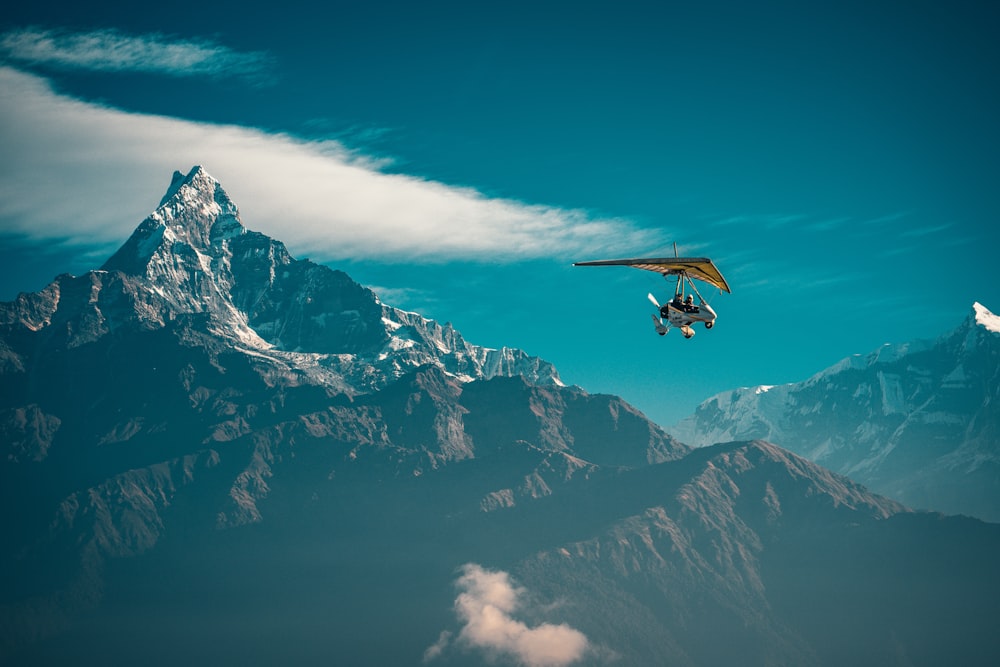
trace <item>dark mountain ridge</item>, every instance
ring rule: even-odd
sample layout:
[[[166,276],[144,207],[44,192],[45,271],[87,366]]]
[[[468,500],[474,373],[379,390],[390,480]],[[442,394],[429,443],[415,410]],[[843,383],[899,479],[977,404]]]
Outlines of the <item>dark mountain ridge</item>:
[[[392,308],[339,272],[290,258],[280,243],[242,228],[235,206],[214,180],[199,168],[174,180],[162,204],[100,271],[58,278],[43,291],[0,305],[0,429],[5,455],[1,458],[0,660],[11,663],[198,664],[599,664],[938,664],[944,654],[967,664],[991,664],[1000,643],[988,629],[1000,621],[1000,586],[991,572],[1000,547],[1000,526],[912,511],[772,444],[752,440],[690,450],[620,399],[563,386],[551,365],[514,349],[488,350],[466,343],[454,329]],[[490,592],[511,576],[517,604],[495,601],[492,627],[469,616],[469,573],[492,573]]]

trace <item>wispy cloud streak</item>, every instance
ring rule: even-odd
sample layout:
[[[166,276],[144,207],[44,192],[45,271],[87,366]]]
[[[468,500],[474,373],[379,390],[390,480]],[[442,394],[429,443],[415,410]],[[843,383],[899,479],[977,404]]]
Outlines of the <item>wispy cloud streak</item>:
[[[457,187],[412,176],[384,173],[374,164],[334,141],[312,142],[244,127],[211,125],[158,116],[129,113],[56,94],[43,78],[0,66],[0,143],[6,159],[0,162],[0,224],[3,230],[39,239],[68,238],[90,245],[121,242],[153,209],[169,183],[171,172],[200,164],[219,180],[241,208],[244,225],[285,241],[293,252],[317,259],[381,259],[412,262],[441,262],[459,258],[477,261],[511,261],[528,258],[573,257],[662,245],[661,232],[642,229],[621,219],[595,219],[582,211],[487,197],[474,189]]]
[[[0,55],[17,62],[29,65],[44,65],[62,68],[101,71],[133,71],[181,76],[240,77],[261,81],[268,77],[273,63],[267,54],[260,52],[239,52],[207,40],[175,40],[160,34],[129,35],[113,29],[108,29],[79,33],[30,27],[6,32],[0,39]]]
[[[954,225],[950,223],[947,224],[935,225],[930,226],[916,227],[902,231],[899,236],[910,238],[920,238],[948,231],[954,227]]]

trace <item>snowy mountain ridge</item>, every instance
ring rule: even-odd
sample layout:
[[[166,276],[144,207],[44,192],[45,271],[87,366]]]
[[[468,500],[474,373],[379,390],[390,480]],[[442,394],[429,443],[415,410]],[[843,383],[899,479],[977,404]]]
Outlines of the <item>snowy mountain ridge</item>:
[[[769,387],[749,387],[723,392],[703,402],[693,414],[667,430],[681,441],[696,446],[754,437],[774,442],[911,506],[972,515],[1000,522],[1000,318],[978,302],[960,327],[934,340],[885,345],[868,354],[848,357],[802,382]]]
[[[355,283],[345,273],[292,257],[282,243],[242,226],[238,209],[217,180],[197,165],[186,176],[177,171],[160,205],[102,267],[81,277],[61,276],[41,293],[20,295],[5,320],[35,329],[60,323],[68,335],[67,344],[82,344],[124,325],[154,330],[191,317],[206,318],[206,329],[230,341],[259,365],[262,372],[295,384],[302,375],[349,393],[365,393],[385,386],[403,374],[425,364],[435,365],[463,380],[522,374],[534,383],[563,385],[553,365],[512,348],[494,350],[471,345],[452,327],[383,304],[372,291]]]

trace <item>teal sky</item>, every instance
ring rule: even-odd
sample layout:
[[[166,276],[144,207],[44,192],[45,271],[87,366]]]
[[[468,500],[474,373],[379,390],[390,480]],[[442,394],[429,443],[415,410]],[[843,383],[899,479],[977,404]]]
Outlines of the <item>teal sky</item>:
[[[285,241],[294,255],[328,263],[377,290],[385,302],[454,324],[473,344],[518,347],[554,362],[567,383],[623,396],[664,426],[684,416],[712,393],[739,386],[799,381],[850,354],[869,352],[881,344],[937,336],[958,325],[976,301],[1000,311],[1000,271],[997,267],[1000,161],[1000,12],[992,2],[954,2],[364,3],[216,3],[191,7],[107,2],[95,6],[43,1],[4,10],[0,29],[0,300],[40,289],[58,273],[96,269],[156,205],[175,171],[202,164],[240,205],[244,225]],[[671,288],[657,275],[623,268],[572,268],[574,260],[667,254],[675,241],[683,254],[712,256],[734,290],[711,298],[719,323],[691,340],[654,334],[646,292],[663,295]]]

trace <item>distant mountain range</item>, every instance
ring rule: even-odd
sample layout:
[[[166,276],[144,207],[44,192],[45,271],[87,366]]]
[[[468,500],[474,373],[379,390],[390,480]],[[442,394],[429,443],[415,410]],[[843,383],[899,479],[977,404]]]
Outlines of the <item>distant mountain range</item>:
[[[667,430],[679,439],[694,446],[757,438],[771,441],[912,507],[970,515],[1000,523],[1000,318],[976,302],[966,320],[953,331],[933,340],[883,346],[868,355],[852,356],[800,383],[744,388],[721,393],[703,402],[692,415]]]
[[[160,206],[100,270],[77,277],[61,275],[43,291],[0,304],[0,574],[0,662],[7,664],[190,664],[843,665],[992,664],[1000,649],[1000,581],[993,575],[1000,550],[1000,525],[911,510],[771,443],[752,439],[691,450],[620,399],[564,386],[551,364],[514,349],[491,350],[468,344],[453,328],[390,307],[341,272],[290,257],[282,244],[245,228],[221,185],[200,168],[176,176]]]

